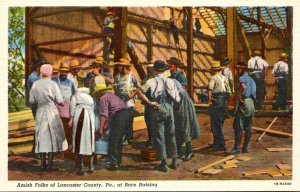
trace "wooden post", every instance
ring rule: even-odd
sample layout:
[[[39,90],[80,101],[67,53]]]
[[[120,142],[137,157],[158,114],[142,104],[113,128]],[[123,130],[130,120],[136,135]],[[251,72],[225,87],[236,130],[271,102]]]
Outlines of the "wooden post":
[[[127,11],[127,7],[120,7],[112,9],[114,12],[116,17],[120,17],[119,18],[118,20],[115,20],[114,37],[115,43],[114,41],[115,50],[114,61],[118,61],[121,58],[126,58],[127,48],[127,24],[128,20]]]
[[[227,10],[227,57],[232,61],[228,66],[232,72],[233,74],[233,82],[235,82],[235,68],[234,68],[237,63],[237,42],[238,44],[237,37],[237,17],[236,8],[234,7],[228,7]],[[234,97],[231,97],[229,100],[229,101],[228,105],[235,106]],[[236,84],[234,87],[238,87]]]
[[[147,27],[147,58],[148,62],[154,62],[152,61],[153,59],[153,27],[154,26],[150,25],[148,26]]]
[[[29,106],[29,91],[26,85],[27,85],[28,76],[29,76],[31,72],[32,54],[32,21],[30,12],[31,8],[32,7],[26,7],[25,10],[25,31],[26,29],[25,36],[25,105],[28,106]]]
[[[292,31],[293,27],[293,6],[292,8],[291,6],[286,8],[287,14],[287,33],[288,31],[287,38],[288,36],[287,40],[289,45],[288,47],[289,61],[288,60],[289,68],[288,84],[287,89],[287,98],[288,100],[292,100],[292,95],[293,80],[292,82],[293,76],[293,42],[292,44],[293,39],[293,35]]]
[[[187,70],[188,88],[188,92],[191,98],[194,100],[194,76],[193,57],[193,22],[192,7],[185,7],[185,8],[187,12],[187,51]]]

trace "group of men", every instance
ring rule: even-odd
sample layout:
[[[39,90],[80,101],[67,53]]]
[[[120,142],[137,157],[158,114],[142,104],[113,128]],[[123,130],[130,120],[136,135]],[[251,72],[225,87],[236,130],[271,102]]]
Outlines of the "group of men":
[[[108,154],[107,170],[118,170],[121,164],[122,146],[132,139],[133,125],[133,115],[136,95],[140,98],[148,111],[145,115],[149,137],[149,147],[154,147],[157,152],[157,157],[162,163],[155,168],[160,171],[167,172],[169,168],[177,169],[177,157],[187,161],[194,157],[191,141],[200,137],[200,130],[195,110],[192,101],[185,90],[187,83],[186,77],[178,71],[184,65],[176,58],[172,57],[166,62],[159,60],[155,61],[152,67],[148,65],[149,73],[142,86],[130,70],[131,65],[128,60],[123,58],[113,64],[114,70],[114,77],[105,70],[103,57],[97,57],[90,65],[91,71],[84,80],[84,88],[78,88],[79,83],[77,79],[80,66],[77,61],[72,61],[69,65],[62,63],[56,72],[46,61],[33,63],[33,73],[29,76],[27,84],[30,91],[30,101],[36,121],[35,143],[34,152],[41,154],[42,169],[52,165],[52,160],[46,165],[45,160],[48,153],[53,159],[53,152],[66,150],[66,145],[76,153],[80,162],[80,170],[76,173],[83,175],[84,171],[82,155],[90,155],[90,164],[89,171],[93,172],[92,154]],[[105,153],[97,152],[97,139],[103,139],[105,135],[108,146]],[[169,68],[172,74],[169,79],[164,73]],[[96,134],[93,142],[90,137],[92,129]],[[167,166],[167,157],[172,157],[172,164]],[[185,153],[181,153],[183,144],[187,145]],[[53,148],[52,144],[57,142],[57,146]],[[85,94],[90,93],[91,99]],[[62,136],[57,137],[58,131]],[[90,119],[94,123],[87,123]],[[93,115],[90,113],[93,106]],[[49,146],[42,149],[41,146]],[[51,111],[52,115],[47,111]]]
[[[233,125],[235,138],[235,142],[234,146],[230,152],[230,154],[235,154],[240,153],[240,144],[242,131],[245,130],[245,137],[242,152],[247,154],[251,135],[251,128],[252,120],[255,110],[262,112],[265,94],[265,78],[267,69],[269,65],[265,60],[261,58],[261,51],[255,50],[247,65],[245,62],[238,62],[235,68],[239,77],[238,81],[237,104],[236,102],[235,117]],[[209,85],[208,98],[210,105],[211,128],[213,135],[213,143],[209,146],[215,151],[226,151],[225,142],[223,132],[223,125],[226,114],[228,96],[234,92],[234,85],[232,71],[226,66],[231,62],[228,58],[224,58],[221,62],[215,61],[212,65],[212,77],[210,78]],[[280,109],[286,110],[286,92],[288,72],[288,55],[285,53],[281,53],[279,57],[279,61],[275,64],[271,74],[276,78],[278,95],[273,106],[274,111]]]

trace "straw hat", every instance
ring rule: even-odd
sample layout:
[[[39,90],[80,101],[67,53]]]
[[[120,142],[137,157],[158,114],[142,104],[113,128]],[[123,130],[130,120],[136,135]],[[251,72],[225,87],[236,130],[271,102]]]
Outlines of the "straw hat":
[[[106,16],[113,15],[113,12],[112,11],[108,11],[107,14],[108,15]]]
[[[60,66],[59,71],[65,72],[69,72],[70,70],[69,66],[65,63],[62,63]]]
[[[104,65],[104,61],[103,57],[99,56],[97,57],[96,57],[94,61],[90,64],[90,67],[94,67],[99,66],[99,67]]]
[[[263,54],[258,50],[254,50],[252,54],[252,56],[261,56]]]
[[[106,90],[110,90],[114,89],[110,86],[106,86],[106,84],[96,84],[98,85],[94,86],[94,93],[99,92],[101,92]]]
[[[213,61],[212,65],[211,66],[211,70],[214,71],[219,71],[223,69],[223,67],[221,67],[220,61]]]
[[[53,73],[58,73],[59,72],[59,68],[55,66],[55,68],[53,65]]]
[[[126,66],[131,66],[131,65],[129,61],[130,60],[124,59],[126,58],[121,58],[120,60],[114,63],[114,66],[119,66],[117,65]]]
[[[288,57],[288,55],[287,54],[283,52],[283,53],[280,54],[280,59],[287,59]]]
[[[79,69],[82,67],[78,64],[80,63],[76,60],[72,60],[69,67],[70,67],[71,71],[73,69]]]

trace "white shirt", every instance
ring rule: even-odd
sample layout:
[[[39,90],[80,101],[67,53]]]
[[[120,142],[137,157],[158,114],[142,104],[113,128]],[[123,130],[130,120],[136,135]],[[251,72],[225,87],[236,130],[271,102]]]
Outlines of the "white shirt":
[[[283,61],[280,61],[276,63],[273,68],[272,73],[273,76],[281,78],[286,77],[288,74],[288,64]],[[281,74],[278,74],[279,73]]]
[[[68,73],[67,79],[71,80],[73,83],[76,89],[78,88],[78,85],[77,76],[72,75],[74,74]]]
[[[177,102],[180,102],[180,99],[179,92],[173,80],[167,77],[163,74],[158,74],[157,76],[153,78],[148,80],[141,88],[142,88],[143,92],[146,92],[150,87],[151,95],[153,98],[157,98],[163,90],[164,86],[164,82],[165,82],[166,90],[171,97]]]
[[[223,75],[229,79],[227,80],[233,80],[233,76],[231,70],[227,67],[223,69],[221,73]]]
[[[265,67],[266,69],[269,65],[265,60],[258,56],[256,56],[251,58],[250,58],[248,62],[248,68],[251,69],[256,69],[263,71]],[[256,60],[257,62],[257,68],[255,66]],[[253,73],[260,72],[258,71],[253,71],[255,72],[251,72]]]

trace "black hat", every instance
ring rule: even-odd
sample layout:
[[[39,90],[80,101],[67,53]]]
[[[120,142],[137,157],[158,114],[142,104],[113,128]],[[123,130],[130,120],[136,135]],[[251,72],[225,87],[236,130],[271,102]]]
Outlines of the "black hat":
[[[44,60],[37,60],[33,62],[32,67],[38,67],[43,65],[44,64],[48,64],[48,62]]]
[[[165,61],[169,64],[177,65],[175,66],[179,67],[182,67],[182,62],[178,59],[174,57],[172,57],[168,60]]]
[[[239,61],[237,65],[235,65],[236,70],[237,69],[239,68],[246,69],[247,71],[248,67],[247,63]]]
[[[156,60],[154,63],[153,69],[159,71],[165,71],[169,69],[166,65],[164,61],[160,60]]]
[[[230,58],[226,57],[222,59],[221,62],[221,66],[226,66],[230,63],[232,62],[230,61],[233,61],[228,59]]]

